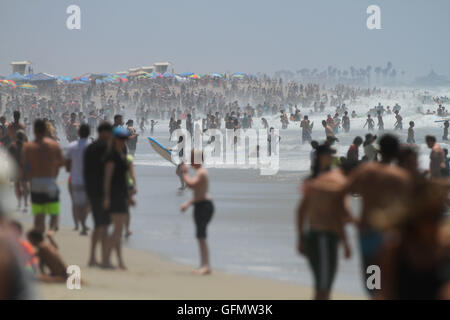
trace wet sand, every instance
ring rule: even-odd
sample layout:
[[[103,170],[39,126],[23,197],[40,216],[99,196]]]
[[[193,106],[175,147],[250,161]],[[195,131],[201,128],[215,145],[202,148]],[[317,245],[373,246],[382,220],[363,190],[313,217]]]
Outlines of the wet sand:
[[[175,263],[161,257],[159,255],[128,248],[124,249],[124,257],[128,267],[127,271],[107,271],[96,268],[87,268],[88,252],[88,237],[81,237],[75,232],[67,228],[62,228],[57,234],[56,238],[59,245],[61,254],[69,265],[75,264],[81,268],[82,279],[86,282],[80,290],[68,290],[65,284],[37,284],[37,290],[40,298],[45,299],[173,299],[177,300],[190,299],[309,299],[312,294],[311,289],[303,286],[246,276],[231,275],[223,272],[214,272],[209,276],[197,276],[192,273],[191,267]],[[354,296],[336,293],[332,296],[336,299],[357,299]],[[30,226],[27,221],[26,226]]]

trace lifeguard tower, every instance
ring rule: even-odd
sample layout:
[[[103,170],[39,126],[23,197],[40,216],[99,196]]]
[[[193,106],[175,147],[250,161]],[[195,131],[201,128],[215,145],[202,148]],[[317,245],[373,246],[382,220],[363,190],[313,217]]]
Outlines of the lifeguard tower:
[[[17,61],[15,62],[11,62],[12,70],[12,74],[17,73],[24,75],[31,73],[33,72],[30,72],[31,66],[32,63],[29,61]]]

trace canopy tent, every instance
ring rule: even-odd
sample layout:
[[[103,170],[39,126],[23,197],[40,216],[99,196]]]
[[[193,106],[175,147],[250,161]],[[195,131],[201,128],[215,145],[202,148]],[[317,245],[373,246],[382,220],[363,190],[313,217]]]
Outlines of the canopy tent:
[[[57,78],[63,82],[68,82],[72,81],[72,78],[68,77],[58,76]]]
[[[131,72],[127,74],[127,77],[135,77],[143,75],[147,75],[148,73],[142,70],[138,70],[138,71]]]
[[[7,77],[6,76],[6,80],[21,81],[26,81],[27,79],[27,77],[17,72],[12,74]]]
[[[55,77],[49,74],[43,73],[39,73],[37,74],[31,74],[25,77],[29,82],[46,81],[53,81],[57,80],[57,77]]]
[[[178,74],[182,77],[189,77],[195,74],[192,72],[185,72],[180,74]]]
[[[89,78],[94,78],[92,79],[98,80],[98,79],[102,80],[107,77],[112,76],[112,74],[104,73],[100,73],[102,74],[91,74]]]
[[[83,84],[84,86],[85,82],[79,80],[75,80],[75,81],[70,82],[73,84]]]

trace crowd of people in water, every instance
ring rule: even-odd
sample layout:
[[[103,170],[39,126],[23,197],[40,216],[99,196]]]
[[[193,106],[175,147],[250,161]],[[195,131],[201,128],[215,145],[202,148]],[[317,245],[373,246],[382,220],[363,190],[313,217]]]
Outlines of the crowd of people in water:
[[[450,299],[450,265],[447,210],[449,166],[448,150],[440,146],[435,136],[427,135],[425,141],[430,150],[429,170],[420,172],[413,121],[409,122],[406,144],[401,144],[394,134],[384,133],[383,115],[395,116],[394,132],[404,130],[400,104],[384,107],[380,103],[365,114],[368,133],[363,137],[355,137],[345,156],[337,156],[335,147],[340,131],[350,133],[352,119],[361,116],[348,108],[360,97],[392,96],[394,92],[377,88],[366,89],[341,85],[330,88],[317,84],[303,84],[265,77],[237,79],[205,77],[186,81],[160,78],[107,84],[94,81],[84,85],[66,84],[39,88],[39,93],[18,89],[0,89],[0,137],[1,149],[12,165],[0,173],[0,183],[9,187],[9,174],[17,169],[13,182],[19,210],[33,213],[33,228],[25,233],[20,221],[8,218],[5,207],[0,212],[0,299],[25,299],[34,297],[28,281],[29,275],[44,282],[65,282],[67,278],[67,264],[59,253],[55,235],[59,228],[60,213],[58,174],[63,168],[69,173],[68,190],[71,196],[74,230],[83,235],[91,235],[89,266],[107,269],[127,269],[122,254],[122,238],[131,236],[130,221],[130,208],[136,205],[137,183],[133,162],[139,135],[152,134],[161,121],[169,120],[168,139],[178,129],[184,128],[193,135],[195,130],[218,129],[247,129],[255,126],[254,119],[260,119],[262,128],[272,131],[273,125],[266,118],[279,117],[281,130],[286,129],[293,123],[300,129],[299,143],[311,143],[311,175],[304,181],[297,215],[298,251],[308,259],[314,279],[315,299],[329,299],[337,270],[340,243],[347,258],[358,248],[351,248],[345,226],[352,224],[357,227],[363,283],[372,299]],[[182,212],[192,206],[200,255],[200,266],[196,273],[203,276],[211,273],[207,240],[207,227],[214,215],[214,205],[209,195],[208,171],[196,159],[203,159],[202,151],[177,149],[178,155],[189,161],[181,162],[176,169],[183,187],[193,189],[193,197],[180,208]],[[315,124],[309,120],[309,115],[323,115],[324,135],[313,140],[312,131]],[[381,287],[365,285],[371,265],[381,269]],[[361,215],[354,214],[349,205],[351,196],[359,198],[362,203]],[[445,120],[442,140],[448,140],[449,121]],[[443,118],[449,114],[441,103],[436,113]],[[87,219],[91,212],[94,229],[89,229]],[[185,163],[190,163],[195,172],[192,177]],[[117,266],[112,263],[113,254],[117,257]],[[335,109],[334,115],[325,112]],[[124,117],[132,114],[126,122]]]

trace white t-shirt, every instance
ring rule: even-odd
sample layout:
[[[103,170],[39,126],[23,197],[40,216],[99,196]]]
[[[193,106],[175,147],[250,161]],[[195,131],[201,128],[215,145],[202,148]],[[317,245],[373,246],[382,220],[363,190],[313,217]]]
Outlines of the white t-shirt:
[[[73,185],[84,185],[83,169],[84,167],[84,155],[86,148],[90,143],[90,141],[88,138],[84,138],[70,143],[66,150],[66,159],[71,160],[71,177]]]

